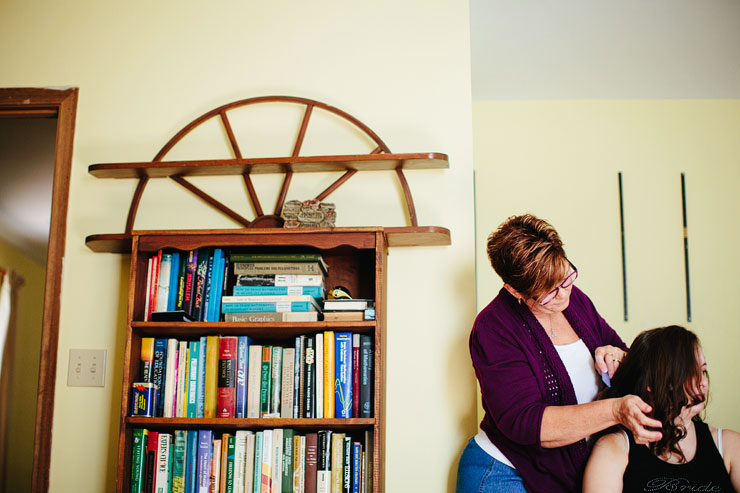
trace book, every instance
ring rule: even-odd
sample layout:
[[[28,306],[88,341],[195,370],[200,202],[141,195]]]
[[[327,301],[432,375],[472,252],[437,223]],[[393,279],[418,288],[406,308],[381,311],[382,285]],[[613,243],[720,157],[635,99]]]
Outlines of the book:
[[[331,431],[327,430],[319,430],[317,433],[317,485],[316,489],[317,493],[329,493],[331,474],[330,468],[331,448]]]
[[[171,489],[170,486],[170,450],[172,435],[165,433],[159,433],[158,436],[157,455],[157,459],[155,481],[155,489],[156,493],[169,493]]]
[[[222,418],[231,418],[235,417],[236,392],[236,375],[237,357],[238,337],[234,336],[221,336],[219,343],[218,379],[217,398],[217,417]]]
[[[146,289],[145,294],[144,321],[150,321],[150,316],[152,311],[150,302],[151,302],[152,283],[153,265],[153,259],[150,257],[147,262],[147,266]]]
[[[301,380],[302,373],[301,369],[303,358],[303,342],[304,336],[295,336],[294,354],[294,368],[293,401],[293,418],[301,418],[301,400],[302,396],[301,389]]]
[[[373,306],[373,300],[367,299],[328,299],[323,301],[323,311],[364,310]]]
[[[335,335],[333,331],[325,331],[323,340],[324,348],[323,360],[324,376],[324,418],[329,419],[333,419],[335,415],[334,376],[335,372]]]
[[[304,397],[304,413],[303,417],[308,418],[315,418],[315,410],[316,406],[315,399],[315,340],[313,336],[306,336],[305,340],[306,346],[305,352],[304,369],[305,374],[304,379],[305,384]]]
[[[156,304],[153,311],[160,312],[167,311],[167,306],[169,298],[169,289],[171,272],[172,258],[172,254],[168,252],[160,252],[161,258],[159,265],[159,271],[158,275]]]
[[[317,486],[318,442],[318,435],[314,432],[306,433],[305,470],[305,493],[316,493]]]
[[[284,434],[284,430],[281,428],[277,428],[272,430],[272,449],[271,492],[278,493],[282,492],[282,473]]]
[[[335,335],[335,380],[334,384],[335,394],[335,416],[338,418],[352,418],[352,334],[348,332],[337,332]]]
[[[294,463],[297,467],[294,467],[294,490],[299,491],[305,491],[305,450],[306,440],[305,436],[296,436],[294,439],[295,448],[294,449]]]
[[[294,462],[293,458],[294,448],[294,441],[295,431],[289,428],[283,429],[283,442],[281,471],[282,475],[281,482],[281,489],[275,493],[293,493],[293,480]]]
[[[185,493],[185,470],[187,446],[187,430],[174,430],[174,455],[172,469],[172,493]]]
[[[325,275],[322,265],[318,262],[239,262],[233,261],[233,270],[235,275],[275,274],[304,275]]]
[[[152,383],[156,385],[158,390],[156,398],[156,417],[163,417],[164,405],[164,386],[167,355],[167,339],[161,338],[156,338],[154,345],[154,352],[152,368]]]
[[[217,409],[218,366],[219,354],[219,336],[207,336],[205,361],[204,398],[204,418],[216,418]]]
[[[262,353],[263,349],[261,345],[250,345],[248,350],[249,354],[249,358],[247,384],[247,401],[246,418],[257,418],[261,417],[261,381]]]
[[[165,322],[172,321],[176,322],[181,321],[189,322],[194,321],[188,313],[182,310],[177,310],[175,311],[153,312],[151,315],[151,321],[158,322]]]
[[[235,263],[240,262],[260,262],[264,263],[269,262],[316,262],[320,264],[324,272],[328,271],[328,266],[320,253],[256,253],[232,252],[229,256],[230,261]]]
[[[171,338],[167,340],[167,354],[166,369],[164,377],[164,402],[163,417],[174,417],[175,405],[175,393],[177,389],[177,375],[178,353],[178,343],[177,339]]]
[[[314,415],[316,419],[323,419],[324,415],[324,367],[323,362],[324,358],[323,339],[323,333],[317,333],[315,336],[315,354],[314,358],[315,362],[315,374],[314,383],[315,393],[314,397],[315,403],[315,408]]]
[[[140,360],[139,381],[142,382],[152,382],[152,372],[154,352],[154,338],[150,337],[142,337],[141,342]]]
[[[175,417],[186,417],[187,399],[188,369],[189,362],[188,345],[187,341],[180,341],[178,347],[178,361],[177,376],[176,399],[176,410]]]
[[[222,469],[221,465],[222,457],[222,439],[214,439],[212,443],[212,455],[210,479],[211,493],[222,491],[221,475]]]
[[[300,341],[298,348],[300,348],[299,357],[299,364],[298,369],[299,377],[298,381],[299,383],[298,390],[299,388],[298,397],[298,418],[305,418],[305,401],[306,383],[305,378],[306,374],[305,372],[306,350],[306,339],[309,337],[305,335],[296,336]]]
[[[171,311],[183,311],[186,281],[186,275],[187,253],[183,252],[180,256],[178,273],[177,288],[175,299],[175,306]]]
[[[256,323],[290,321],[295,322],[318,321],[319,312],[313,311],[311,312],[256,312],[234,313],[227,313],[223,315],[226,322],[258,322]]]
[[[280,418],[293,418],[293,398],[294,368],[295,348],[283,348],[281,375],[281,387]]]
[[[225,474],[221,477],[225,479],[223,491],[226,493],[234,493],[235,469],[235,435],[228,435],[226,450]],[[222,464],[224,459],[222,458]]]
[[[144,489],[145,472],[146,468],[146,457],[148,430],[141,428],[133,428],[132,455],[131,466],[130,489],[130,493],[141,493]]]
[[[235,434],[234,463],[234,485],[233,487],[234,493],[244,493],[245,487],[245,477],[247,450],[247,438],[251,431],[245,430],[237,430]]]
[[[323,312],[323,317],[324,321],[361,321],[365,320],[364,310],[360,310],[356,311],[329,311]]]
[[[332,433],[331,442],[331,474],[330,493],[342,493],[343,475],[344,443],[345,433]]]
[[[225,274],[225,257],[224,251],[220,248],[214,249],[214,261],[212,282],[210,288],[210,301],[207,316],[205,321],[210,322],[219,322],[221,313],[220,306],[223,293]]]
[[[263,432],[262,453],[261,487],[262,493],[271,493],[272,481],[273,439],[273,430],[269,429],[265,429]]]
[[[131,416],[139,416],[154,417],[155,409],[155,404],[157,396],[157,388],[155,384],[146,382],[132,383]]]
[[[359,409],[360,405],[359,400],[360,376],[359,368],[360,354],[360,334],[356,333],[353,333],[352,338],[352,386],[353,390],[352,395],[352,417],[356,418],[359,417]]]
[[[146,455],[145,484],[144,491],[148,493],[155,491],[155,480],[157,459],[158,439],[159,432],[153,431],[149,431],[147,438]]]
[[[351,479],[351,493],[360,493],[361,471],[361,466],[362,448],[360,442],[352,442],[352,456]]]
[[[282,274],[242,274],[235,277],[235,286],[324,286],[324,275],[304,275]]]
[[[247,418],[247,389],[248,381],[249,347],[252,339],[248,336],[238,336],[236,376],[235,405],[235,418]]]
[[[262,455],[264,431],[259,431],[255,433],[254,460],[253,491],[253,493],[261,493],[262,489]]]
[[[198,260],[195,273],[195,282],[193,292],[193,299],[191,316],[194,320],[198,321],[202,320],[205,297],[206,282],[207,280],[209,262],[211,258],[211,249],[206,247],[198,249]]]
[[[244,493],[254,493],[254,479],[255,457],[255,451],[256,433],[249,431],[246,440],[246,451],[244,480]]]
[[[201,336],[199,342],[198,368],[197,383],[197,392],[196,415],[197,418],[204,418],[205,396],[206,364],[207,340],[207,336]]]
[[[314,301],[295,301],[293,302],[243,302],[236,303],[222,302],[221,309],[223,314],[234,313],[250,313],[273,312],[304,312],[319,311]]]
[[[158,290],[159,282],[159,273],[161,265],[161,260],[162,252],[160,249],[157,254],[152,257],[152,267],[151,290],[149,294],[150,299],[149,308],[149,314],[151,315],[152,312],[156,311]]]
[[[279,346],[273,346],[272,348],[270,381],[270,400],[269,411],[270,415],[280,417],[282,377],[282,366],[283,348]]]
[[[198,405],[198,377],[200,374],[199,360],[200,362],[200,340],[189,342],[188,355],[189,362],[188,369],[186,411],[185,416],[189,418],[196,418]]]
[[[369,493],[373,491],[372,487],[373,485],[373,466],[374,436],[372,430],[366,430],[364,440],[365,469],[365,473],[363,476],[363,483],[365,487],[365,491]]]
[[[344,448],[343,453],[343,479],[342,483],[343,489],[343,493],[351,493],[351,485],[352,477],[351,479],[352,463],[352,438],[349,436],[345,436],[343,444]]]
[[[234,286],[233,291],[233,296],[263,296],[267,297],[274,296],[310,296],[319,302],[325,297],[325,289],[321,286],[262,286],[256,285],[254,286]]]
[[[262,346],[262,355],[260,375],[260,417],[264,417],[270,413],[271,389],[271,370],[272,346]]]
[[[209,321],[208,318],[211,307],[210,308],[213,292],[214,271],[215,259],[215,249],[213,249],[209,255],[203,290],[203,300],[201,312],[200,321]]]
[[[178,293],[178,284],[180,268],[180,252],[171,252],[171,260],[169,284],[166,311],[170,312],[175,311]]]
[[[228,449],[229,439],[232,435],[229,433],[223,433],[221,439],[221,447],[219,452],[220,458],[220,476],[219,483],[220,487],[217,491],[224,493],[226,492],[226,487],[228,468],[228,456]]]
[[[187,430],[186,439],[185,464],[185,479],[184,484],[186,493],[198,493],[198,450],[199,434],[198,430]]]
[[[192,316],[193,312],[194,290],[196,285],[198,258],[198,250],[189,250],[185,260],[185,271],[183,303],[182,310]]]
[[[371,418],[373,415],[373,380],[374,356],[372,335],[362,334],[360,338],[360,362],[359,405],[359,418]]]

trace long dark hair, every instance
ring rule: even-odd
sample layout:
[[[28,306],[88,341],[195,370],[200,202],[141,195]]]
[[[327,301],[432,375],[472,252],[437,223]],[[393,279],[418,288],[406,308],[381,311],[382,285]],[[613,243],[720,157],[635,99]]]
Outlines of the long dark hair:
[[[657,457],[670,452],[678,454],[684,462],[685,458],[677,443],[686,435],[686,429],[675,421],[685,407],[697,404],[706,398],[698,392],[698,384],[701,380],[703,371],[697,359],[697,353],[700,343],[696,335],[683,327],[673,325],[645,331],[639,334],[611,380],[611,387],[603,391],[599,398],[620,397],[631,394],[639,396],[653,408],[650,416],[662,422],[662,440],[648,444],[651,450]]]

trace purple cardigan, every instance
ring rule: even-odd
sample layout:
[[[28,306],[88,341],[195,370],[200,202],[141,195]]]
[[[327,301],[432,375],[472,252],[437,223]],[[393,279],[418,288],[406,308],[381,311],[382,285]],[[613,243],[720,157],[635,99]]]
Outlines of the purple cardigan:
[[[544,329],[526,306],[521,305],[504,288],[476,317],[470,337],[470,351],[475,372],[481,387],[482,403],[485,414],[480,426],[488,437],[511,462],[522,476],[527,492],[571,492],[580,490],[582,475],[589,451],[585,440],[560,448],[544,448],[540,446],[540,432],[543,414],[546,406],[577,404],[575,393],[566,369]],[[574,285],[571,293],[569,307],[562,313],[593,355],[596,348],[605,345],[613,345],[626,350],[624,342],[598,313],[590,299]]]

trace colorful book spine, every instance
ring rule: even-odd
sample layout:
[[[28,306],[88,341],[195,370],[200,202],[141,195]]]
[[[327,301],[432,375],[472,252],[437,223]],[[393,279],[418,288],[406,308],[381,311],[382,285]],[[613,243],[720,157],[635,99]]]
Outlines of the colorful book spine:
[[[360,370],[359,366],[360,358],[360,334],[356,333],[353,333],[352,340],[352,386],[353,390],[352,397],[352,417],[355,418],[359,417],[360,401],[359,389],[360,387]]]
[[[245,465],[244,480],[244,493],[253,493],[254,487],[255,450],[256,433],[250,431],[246,439],[247,440]]]
[[[305,384],[304,399],[304,413],[303,417],[308,418],[315,418],[315,410],[316,406],[315,399],[315,340],[313,336],[307,336],[305,340],[306,346],[305,352],[304,369],[305,374],[304,379]]]
[[[132,384],[131,416],[139,416],[154,417],[155,409],[155,404],[157,396],[157,389],[155,384],[144,382]]]
[[[229,435],[227,440],[225,464],[225,473],[222,477],[225,479],[223,491],[225,493],[234,493],[235,469],[235,435]]]
[[[246,274],[250,275],[261,274],[278,274],[301,275],[324,275],[321,264],[317,262],[243,262],[233,261],[235,275],[241,275]]]
[[[155,485],[155,481],[157,457],[158,437],[159,433],[155,431],[150,431],[147,438],[146,462],[145,481],[145,492],[154,492]]]
[[[156,304],[153,311],[161,312],[166,311],[169,298],[169,291],[172,260],[172,254],[168,252],[162,252],[158,276]]]
[[[352,334],[348,332],[337,332],[335,335],[335,381],[334,385],[335,393],[335,413],[337,418],[352,418]]]
[[[204,400],[204,418],[215,418],[217,410],[218,365],[219,353],[219,336],[207,336],[206,348],[205,371],[206,369],[204,387],[205,387]]]
[[[213,294],[212,289],[214,278],[214,265],[215,257],[212,251],[209,256],[206,274],[206,278],[203,289],[203,300],[200,318],[199,321],[208,321],[208,315],[210,310],[210,306]]]
[[[302,275],[280,274],[243,274],[236,275],[235,286],[324,286],[324,279],[323,275]]]
[[[201,336],[199,342],[198,366],[199,370],[197,377],[197,397],[196,418],[204,418],[205,395],[206,365],[207,336]]]
[[[183,311],[192,316],[193,312],[194,291],[196,284],[197,276],[198,254],[198,250],[192,250],[187,253],[186,262],[185,261],[186,266],[184,284]]]
[[[222,439],[214,439],[212,443],[211,479],[211,493],[216,492],[222,492],[221,474],[222,470],[221,464],[222,456]]]
[[[179,341],[178,358],[176,397],[176,410],[175,417],[185,417],[187,406],[188,374],[189,358],[187,341]]]
[[[281,483],[281,489],[278,493],[293,493],[293,480],[294,460],[293,456],[294,448],[294,440],[295,432],[291,429],[287,428],[283,430],[283,449],[281,469],[282,476]]]
[[[324,418],[332,420],[335,416],[334,376],[335,372],[335,335],[333,331],[324,331],[324,353],[323,355],[324,361],[323,365],[324,369],[323,379],[324,377]]]
[[[247,418],[257,418],[261,417],[261,379],[262,357],[263,349],[261,345],[249,345],[249,352],[248,374],[247,383]]]
[[[260,416],[264,417],[270,413],[271,389],[271,368],[272,346],[262,346],[262,359],[260,377],[261,381],[260,386]]]
[[[270,302],[237,302],[233,303],[222,301],[221,309],[222,313],[251,313],[274,312],[306,312],[319,311],[314,302],[302,301]]]
[[[208,271],[208,265],[211,254],[209,248],[198,249],[198,261],[195,274],[195,283],[193,293],[192,318],[197,321],[202,321],[202,315],[204,303],[205,289]]]
[[[218,322],[220,318],[220,306],[224,283],[225,267],[225,262],[224,251],[217,247],[214,251],[213,269],[212,280],[210,286],[210,297],[209,304],[205,321],[210,322]]]
[[[151,298],[150,294],[152,290],[153,259],[149,258],[147,262],[147,271],[146,286],[145,297],[144,316],[143,321],[151,321]]]
[[[284,430],[281,428],[277,428],[272,430],[272,454],[271,477],[271,492],[279,493],[282,489],[282,470],[283,442]]]
[[[167,339],[161,338],[156,338],[154,345],[154,353],[152,369],[152,383],[156,385],[158,389],[156,401],[156,417],[164,417],[164,382],[167,360]]]
[[[351,488],[352,493],[360,493],[361,477],[361,466],[362,448],[360,442],[352,442],[352,466],[351,470],[352,478]]]
[[[281,373],[282,381],[281,386],[280,418],[293,418],[293,402],[294,368],[295,348],[283,348],[283,353]]]
[[[133,432],[132,457],[131,466],[130,493],[143,493],[145,484],[146,456],[148,430],[141,428],[135,428]]]
[[[187,430],[187,441],[185,457],[185,493],[198,493],[198,477],[197,473],[198,463],[198,448],[199,434],[198,430]]]
[[[219,347],[218,378],[217,401],[217,417],[222,418],[235,418],[236,382],[238,337],[234,336],[224,336],[220,338]]]
[[[157,454],[156,474],[155,479],[155,493],[169,493],[171,490],[170,477],[170,458],[172,439],[172,435],[165,433],[159,433],[158,437]]]
[[[294,350],[295,350],[294,359],[294,378],[293,401],[293,418],[301,418],[301,401],[302,395],[300,390],[301,388],[302,373],[301,369],[303,358],[302,359],[303,351],[303,341],[305,338],[300,336],[296,336]]]
[[[345,436],[343,444],[344,449],[343,466],[343,493],[351,493],[351,485],[352,477],[351,473],[352,467],[352,440],[350,436]]]
[[[270,415],[275,416],[280,416],[281,400],[282,374],[282,366],[283,348],[279,346],[272,346],[270,382]]]
[[[191,418],[197,418],[198,396],[198,377],[200,374],[199,362],[200,356],[200,340],[196,341],[190,341],[188,351],[189,364],[188,369],[187,398],[186,417]]]
[[[317,481],[318,453],[318,435],[314,432],[310,432],[306,434],[305,462],[305,493],[316,493]]]
[[[262,455],[264,431],[259,431],[255,433],[254,462],[253,489],[253,493],[261,493],[262,489]]]
[[[178,273],[177,287],[175,305],[174,310],[183,310],[184,306],[185,291],[186,283],[186,271],[187,259],[188,253],[182,253],[180,257]]]
[[[373,380],[374,356],[372,336],[363,334],[360,339],[360,384],[359,389],[360,403],[359,405],[360,409],[359,418],[371,418],[373,415],[372,402],[373,404]]]
[[[142,382],[152,382],[152,372],[154,352],[154,338],[148,337],[142,337],[141,342],[140,362],[139,381]]]
[[[228,313],[224,314],[224,321],[229,322],[250,322],[255,323],[276,322],[283,322],[287,321],[294,322],[305,322],[318,321],[318,312],[315,311],[311,312],[270,312],[248,313]]]
[[[237,430],[235,434],[234,461],[234,493],[244,493],[245,489],[246,451],[247,447],[248,435],[253,432],[245,430]]]
[[[180,267],[180,252],[171,252],[171,260],[168,295],[166,311],[174,311],[176,306],[178,291],[178,282]]]
[[[249,358],[249,347],[252,339],[248,336],[239,336],[238,340],[236,378],[235,403],[235,418],[247,418],[247,405],[248,372]]]
[[[271,493],[272,489],[272,476],[273,442],[273,430],[267,429],[263,431],[262,456],[262,465],[261,478],[262,492]]]
[[[313,297],[318,301],[325,297],[325,289],[321,286],[264,286],[257,285],[253,286],[234,286],[233,291],[233,296],[298,296],[305,295]]]
[[[185,493],[185,469],[187,445],[187,430],[175,430],[174,435],[174,455],[172,467],[172,493]]]
[[[344,448],[343,446],[345,434],[343,433],[333,433],[331,443],[331,476],[330,491],[333,493],[339,493],[342,491],[343,477],[343,468]]]
[[[163,417],[174,417],[175,405],[175,394],[177,387],[178,344],[177,339],[171,338],[167,340],[167,358],[166,369],[164,377],[164,412]]]
[[[213,433],[212,430],[198,430],[197,463],[197,473],[196,471],[198,489],[196,493],[210,493],[211,466]]]
[[[314,379],[315,397],[315,408],[314,415],[316,419],[324,419],[324,367],[323,360],[324,352],[323,348],[324,344],[324,337],[323,333],[318,333],[314,335],[315,341],[315,353],[314,357],[315,365],[315,375]]]

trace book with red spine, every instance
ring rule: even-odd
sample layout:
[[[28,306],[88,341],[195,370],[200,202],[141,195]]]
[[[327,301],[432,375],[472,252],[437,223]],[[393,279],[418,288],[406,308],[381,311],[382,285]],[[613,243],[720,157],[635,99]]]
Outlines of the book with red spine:
[[[159,288],[159,276],[162,258],[162,250],[159,250],[157,255],[152,258],[153,261],[152,266],[152,276],[151,289],[149,309],[149,320],[151,320],[151,313],[156,312],[156,306]]]
[[[238,337],[234,336],[222,336],[219,342],[218,379],[217,398],[217,417],[222,418],[235,418],[236,391],[236,374],[238,343]]]

